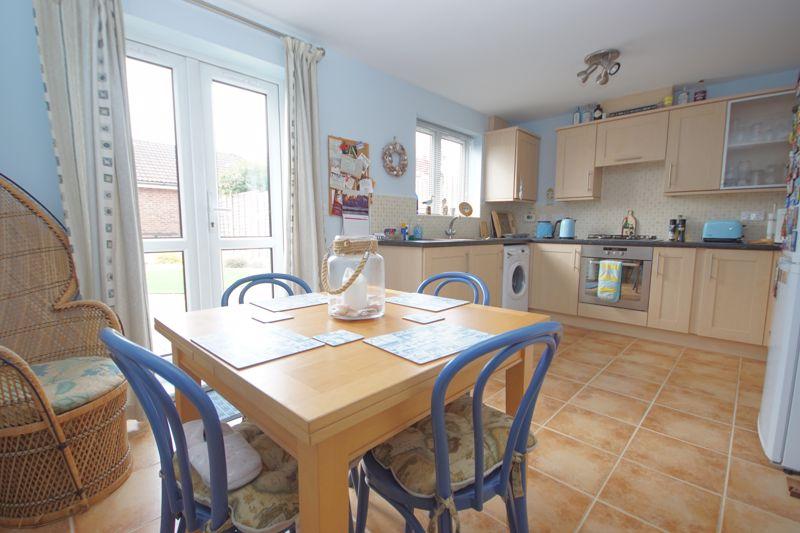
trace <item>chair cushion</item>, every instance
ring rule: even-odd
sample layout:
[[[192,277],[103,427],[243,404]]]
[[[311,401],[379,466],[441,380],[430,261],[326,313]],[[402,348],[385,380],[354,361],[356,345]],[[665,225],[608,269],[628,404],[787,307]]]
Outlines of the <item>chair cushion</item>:
[[[264,466],[260,474],[251,482],[238,489],[228,492],[228,504],[231,514],[231,520],[238,530],[247,533],[263,533],[284,530],[295,521],[299,512],[297,465],[295,459],[262,432],[253,423],[243,422],[234,427],[260,455]],[[192,467],[191,474],[195,500],[207,506],[211,504],[211,492],[196,470]],[[176,455],[173,461],[177,476],[179,471]]]
[[[111,391],[125,381],[124,376],[112,360],[104,357],[88,356],[86,357],[77,357],[45,363],[30,365],[33,371],[39,379],[44,391],[56,414],[64,413],[88,403]]]
[[[396,481],[409,493],[418,497],[430,497],[434,495],[436,483],[432,419],[427,417],[371,450],[372,455],[380,465],[391,471]],[[445,407],[445,425],[448,437],[451,482],[454,492],[474,483],[474,438],[472,418],[472,397],[463,396]],[[482,411],[484,450],[484,475],[489,474],[501,465],[513,418],[485,404]],[[527,442],[528,451],[537,444],[534,435],[530,432]]]

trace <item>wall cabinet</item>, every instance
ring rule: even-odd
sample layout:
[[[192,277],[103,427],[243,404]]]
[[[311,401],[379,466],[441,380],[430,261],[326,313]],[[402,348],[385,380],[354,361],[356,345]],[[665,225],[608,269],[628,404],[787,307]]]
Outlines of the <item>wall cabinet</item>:
[[[649,306],[647,316],[647,327],[656,328],[685,333],[689,331],[695,268],[696,249],[665,248],[655,248],[653,258],[653,267],[651,277]]]
[[[595,166],[600,167],[632,163],[664,160],[666,151],[668,124],[668,118],[667,113],[657,113],[622,119],[599,124],[597,128],[597,138],[595,154]]]
[[[601,170],[595,168],[595,153],[597,137],[597,126],[593,124],[584,126],[557,131],[557,156],[556,163],[555,196],[556,200],[592,200],[600,197],[600,184]]]
[[[486,284],[490,293],[490,304],[500,306],[502,298],[503,245],[465,245],[463,246],[422,247],[402,246],[380,246],[379,253],[384,257],[387,288],[408,292],[415,292],[422,281],[432,275],[448,271],[470,272],[481,278]],[[444,287],[440,293],[442,296],[473,301],[473,291],[462,284],[453,283]]]
[[[487,132],[484,137],[485,185],[485,201],[535,201],[537,197],[540,141],[538,137],[517,127],[512,127]]]
[[[720,190],[725,134],[726,102],[704,104],[670,111],[666,153],[665,176],[665,193],[679,193]]]
[[[534,309],[572,315],[577,315],[580,272],[580,245],[564,244],[535,243],[531,245],[531,282],[529,288],[529,306]]]
[[[731,250],[718,250],[706,249],[697,252],[695,271],[695,282],[692,324],[692,332],[698,335],[753,344],[763,344],[773,257],[772,252]]]

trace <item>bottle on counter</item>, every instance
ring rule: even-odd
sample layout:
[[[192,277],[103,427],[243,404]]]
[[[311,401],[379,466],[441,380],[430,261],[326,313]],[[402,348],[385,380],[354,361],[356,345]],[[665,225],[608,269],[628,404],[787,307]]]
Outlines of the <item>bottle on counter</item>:
[[[677,223],[677,242],[685,242],[686,234],[686,219],[680,214]]]
[[[668,241],[673,242],[677,239],[677,219],[670,219],[669,221],[667,239]]]
[[[598,120],[602,119],[604,114],[601,105],[598,103],[595,107],[593,112],[592,119],[593,120]]]
[[[581,114],[580,107],[576,107],[576,108],[573,114],[573,125],[576,125],[581,123]]]

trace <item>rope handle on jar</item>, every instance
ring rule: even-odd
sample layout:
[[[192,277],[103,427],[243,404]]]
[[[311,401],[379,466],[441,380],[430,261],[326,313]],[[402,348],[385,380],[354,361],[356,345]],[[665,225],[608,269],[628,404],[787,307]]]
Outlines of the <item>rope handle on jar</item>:
[[[357,279],[359,275],[363,272],[370,254],[371,253],[377,252],[377,242],[373,240],[366,242],[355,242],[348,240],[342,241],[333,241],[332,250],[328,251],[322,261],[320,272],[321,289],[329,294],[336,295],[345,292]],[[357,267],[353,273],[343,285],[337,289],[331,289],[329,282],[328,260],[332,252],[337,254],[348,253],[358,253],[363,251],[363,254]]]

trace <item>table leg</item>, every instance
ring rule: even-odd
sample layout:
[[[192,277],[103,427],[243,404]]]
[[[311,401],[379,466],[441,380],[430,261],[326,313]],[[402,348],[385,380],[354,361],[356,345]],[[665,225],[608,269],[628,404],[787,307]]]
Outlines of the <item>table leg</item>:
[[[303,532],[336,533],[348,532],[349,515],[348,458],[340,439],[332,438],[316,445],[301,443],[298,452],[300,521],[299,522]]]
[[[506,413],[512,416],[515,414],[524,394],[526,388],[533,376],[533,359],[534,347],[529,346],[520,352],[520,361],[507,369],[505,381],[506,387]]]
[[[175,391],[175,400],[176,408],[180,417],[183,422],[200,418],[199,412],[196,408],[177,388]],[[174,344],[172,346],[172,358],[173,364],[182,370],[199,385],[201,382],[200,378],[190,371],[185,365],[184,360],[188,356],[183,352]]]

